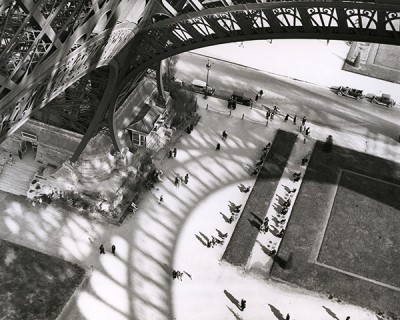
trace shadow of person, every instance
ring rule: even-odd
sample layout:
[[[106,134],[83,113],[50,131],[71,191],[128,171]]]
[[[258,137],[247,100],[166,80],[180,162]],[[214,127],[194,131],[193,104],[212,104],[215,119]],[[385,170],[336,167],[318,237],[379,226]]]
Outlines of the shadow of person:
[[[271,256],[271,251],[273,251],[269,249],[257,240],[256,242],[259,244],[262,250],[266,255]]]
[[[203,245],[207,247],[207,244],[202,238],[197,235],[194,236],[203,244]]]
[[[226,216],[221,212],[220,213],[224,219],[225,222],[229,223],[229,221],[230,221],[228,217]]]
[[[227,306],[228,309],[233,315],[236,320],[243,320],[243,318],[237,313],[229,307]]]
[[[340,320],[332,310],[324,306],[322,306],[331,317],[337,320]]]
[[[241,192],[245,192],[247,188],[246,186],[245,186],[241,183],[238,187],[240,191]]]
[[[168,265],[164,263],[162,263],[161,266],[161,268],[165,271],[167,275],[171,275],[172,274],[173,268],[172,268]]]
[[[283,316],[279,310],[272,305],[270,304],[268,304],[271,310],[275,317],[279,320],[285,320],[284,316]]]
[[[281,185],[285,188],[283,189],[288,193],[290,193],[288,192],[292,190],[288,187],[284,185]]]
[[[258,230],[260,230],[260,228],[261,224],[258,222],[254,220],[248,219],[247,219],[252,226]]]
[[[237,205],[234,203],[230,201],[229,202],[229,209],[231,213],[236,213],[238,212],[237,208],[239,207],[239,209],[243,206],[241,205]]]
[[[288,258],[286,260],[281,257],[277,254],[273,256],[273,260],[283,269],[288,269],[292,268],[293,260],[293,255],[294,254],[290,253]]]
[[[228,299],[240,310],[240,308],[239,301],[230,293],[226,290],[224,290],[224,292]]]
[[[210,241],[208,237],[201,232],[198,233],[208,242],[209,241]]]

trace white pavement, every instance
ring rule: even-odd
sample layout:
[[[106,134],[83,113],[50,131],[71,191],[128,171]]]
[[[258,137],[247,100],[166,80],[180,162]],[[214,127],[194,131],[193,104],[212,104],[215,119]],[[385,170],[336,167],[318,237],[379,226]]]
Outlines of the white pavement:
[[[277,129],[297,130],[296,126],[277,117],[266,126],[264,112],[239,105],[229,118],[226,102],[211,98],[205,100],[199,97],[201,120],[191,135],[185,134],[176,145],[178,151],[176,159],[159,159],[159,165],[165,174],[164,181],[144,197],[136,214],[118,227],[87,220],[77,212],[61,212],[53,208],[44,209],[27,207],[17,201],[4,203],[0,233],[4,239],[78,263],[90,271],[87,279],[59,318],[71,320],[101,320],[138,319],[142,320],[233,319],[282,319],[288,312],[295,320],[331,320],[333,313],[339,320],[349,316],[353,319],[376,320],[375,315],[367,310],[330,300],[326,297],[287,285],[273,282],[251,272],[235,268],[220,261],[236,223],[226,223],[223,216],[229,216],[229,201],[244,204],[249,194],[240,192],[239,184],[254,186],[255,178],[250,176],[251,171],[266,143],[273,140]],[[389,146],[383,151],[384,141],[371,141],[369,152],[383,153],[389,150],[394,157],[399,154],[399,147]],[[204,244],[206,238],[217,237],[218,231],[229,234],[223,245],[208,249]],[[174,176],[190,174],[189,183],[178,188],[173,185]],[[328,131],[310,123],[313,137],[325,139]],[[185,271],[182,281],[171,279],[172,269]],[[347,136],[336,133],[334,143],[348,145]],[[241,312],[234,302],[243,298],[247,300],[247,308]],[[255,252],[252,261],[267,263],[269,258]],[[288,166],[297,165],[299,153],[295,150]],[[103,242],[108,254],[99,256],[98,247]],[[110,254],[111,243],[117,246],[116,257]],[[230,134],[226,141],[222,141],[221,134],[224,129]],[[157,200],[162,194],[165,202],[160,205]],[[221,143],[221,151],[214,150],[217,142]],[[211,107],[221,112],[211,112]],[[210,108],[205,110],[207,102]]]
[[[278,128],[289,131],[297,131],[297,127],[277,117],[266,126],[265,112],[238,105],[232,116],[228,116],[227,102],[210,97],[206,100],[199,96],[201,120],[191,135],[185,135],[177,143],[177,159],[159,159],[158,164],[165,174],[165,180],[143,198],[138,213],[118,227],[91,221],[76,212],[64,212],[52,207],[45,209],[29,207],[18,201],[0,202],[2,207],[0,230],[2,238],[77,263],[90,270],[87,279],[59,318],[69,320],[128,320],[247,319],[283,319],[288,312],[295,320],[331,320],[334,315],[339,319],[377,320],[376,316],[367,310],[329,300],[323,296],[265,279],[262,275],[235,268],[220,261],[236,223],[226,224],[223,215],[229,216],[229,201],[244,204],[249,194],[241,193],[238,185],[254,185],[255,179],[249,175],[266,142],[272,141]],[[276,66],[278,74],[286,64],[286,71],[296,78],[310,74],[314,83],[318,77],[330,85],[345,84],[357,87],[358,80],[348,73],[343,79],[333,71],[333,59],[338,67],[344,53],[343,43],[331,42],[327,48],[322,41],[314,45],[324,52],[320,46],[332,51],[331,55],[307,56],[316,61],[315,66],[303,68],[304,56],[286,44],[273,58],[272,54],[262,53],[267,57],[261,62]],[[395,161],[400,160],[400,145],[382,133],[369,134],[368,128],[357,124],[351,129],[335,130],[328,124],[309,122],[312,139],[325,140],[329,133],[333,135],[335,144],[376,155]],[[268,268],[269,259],[256,243],[249,265],[250,270]],[[297,150],[302,144],[301,138],[296,145],[280,185],[288,185],[289,170],[296,170],[301,154]],[[217,230],[228,235],[223,246],[208,248],[204,245],[205,239],[218,236]],[[190,174],[189,184],[176,188],[172,183],[175,175]],[[238,54],[243,64],[259,61],[260,47],[254,47],[255,56]],[[378,80],[363,79],[361,87],[373,91]],[[171,273],[173,269],[185,271],[183,281],[172,280]],[[231,301],[247,299],[247,308],[242,313]],[[380,90],[394,94],[392,84],[384,83]],[[293,50],[299,57],[296,67],[288,63],[293,57]],[[109,253],[111,244],[116,244],[118,254],[114,257]],[[108,254],[99,256],[98,248],[102,242]],[[259,242],[267,246],[270,239],[260,234]],[[227,130],[229,137],[225,143],[220,137],[223,130]],[[215,151],[216,142],[221,142],[221,151]],[[162,194],[165,202],[160,205],[157,200]],[[277,194],[284,195],[286,190],[279,188]],[[274,212],[267,211],[272,221]],[[268,104],[264,97],[260,102]],[[307,148],[313,146],[307,141]]]
[[[398,104],[400,103],[400,88],[399,84],[388,82],[342,70],[343,65],[350,47],[343,41],[330,41],[328,46],[326,41],[320,40],[294,39],[281,39],[279,40],[274,40],[270,43],[264,40],[256,41],[247,41],[243,43],[231,43],[203,48],[191,51],[192,52],[221,59],[268,72],[286,76],[291,78],[305,81],[327,87],[344,85],[361,89],[366,93],[380,94],[385,93],[391,94]],[[400,65],[395,66],[395,68],[400,70]]]

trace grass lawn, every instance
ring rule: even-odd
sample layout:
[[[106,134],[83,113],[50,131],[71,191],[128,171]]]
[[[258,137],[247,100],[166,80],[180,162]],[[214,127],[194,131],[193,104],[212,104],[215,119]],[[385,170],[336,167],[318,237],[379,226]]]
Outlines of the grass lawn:
[[[267,214],[267,210],[273,198],[276,189],[294,144],[297,138],[295,134],[283,131],[278,131],[262,168],[257,178],[256,182],[246,203],[227,247],[222,258],[224,260],[236,266],[244,266],[247,262],[259,232],[259,227]],[[260,157],[262,152],[260,151]]]
[[[364,307],[393,314],[400,314],[400,294],[398,273],[400,262],[400,239],[398,230],[400,225],[400,164],[347,149],[334,146],[332,153],[324,153],[322,149],[323,143],[317,142],[289,221],[278,255],[283,259],[291,256],[292,260],[289,268],[282,268],[275,262],[272,268],[271,276],[303,287],[313,291],[318,291]]]
[[[47,255],[9,242],[4,240],[0,240],[0,255],[2,259],[0,266],[0,319],[15,320],[48,320],[55,320],[64,306],[84,277],[85,270],[78,266],[58,258]]]
[[[347,171],[342,171],[340,182],[335,198],[334,204],[330,214],[329,221],[318,257],[318,261],[330,266],[391,285],[400,287],[399,269],[400,265],[400,254],[395,244],[400,244],[400,219],[399,215],[400,193],[400,187]],[[341,253],[340,259],[333,252]]]

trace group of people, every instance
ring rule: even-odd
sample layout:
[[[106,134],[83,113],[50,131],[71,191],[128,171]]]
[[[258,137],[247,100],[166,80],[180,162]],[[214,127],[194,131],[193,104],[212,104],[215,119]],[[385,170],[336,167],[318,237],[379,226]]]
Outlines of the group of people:
[[[228,235],[228,233],[224,233],[226,234],[221,234],[219,235],[220,239],[211,235],[211,241],[207,239],[207,246],[208,248],[212,248],[216,245],[223,245],[224,243],[224,239],[226,239]]]
[[[177,152],[177,148],[172,149],[174,150],[169,150],[169,158],[176,158]]]
[[[263,165],[266,158],[269,150],[271,146],[271,143],[268,143],[262,150],[262,154],[260,159],[256,164],[255,168],[251,174],[251,176],[257,175],[260,171],[262,166]]]
[[[182,177],[183,176],[176,176],[174,181],[174,185],[177,187],[181,187],[180,186],[182,182],[186,184],[188,184],[189,178],[189,174],[186,173],[186,175]]]
[[[100,254],[105,254],[105,249],[103,244],[101,244],[99,248]],[[114,245],[111,246],[111,251],[114,256],[116,252],[116,246]]]

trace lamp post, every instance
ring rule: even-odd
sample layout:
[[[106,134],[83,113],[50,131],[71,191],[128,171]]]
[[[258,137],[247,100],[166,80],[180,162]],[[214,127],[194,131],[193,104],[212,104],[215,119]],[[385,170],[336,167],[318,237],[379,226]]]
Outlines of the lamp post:
[[[209,60],[208,61],[206,65],[207,73],[206,83],[205,96],[204,95],[205,99],[207,99],[208,93],[208,86],[209,72],[211,68],[211,64]]]

